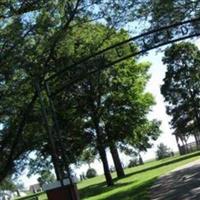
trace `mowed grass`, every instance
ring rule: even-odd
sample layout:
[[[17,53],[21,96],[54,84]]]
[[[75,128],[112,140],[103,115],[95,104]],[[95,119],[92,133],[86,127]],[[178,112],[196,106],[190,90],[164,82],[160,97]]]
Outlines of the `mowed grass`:
[[[149,200],[149,189],[154,182],[159,176],[163,175],[176,168],[196,160],[200,158],[200,151],[195,153],[190,154],[183,156],[177,156],[158,161],[152,161],[144,164],[144,165],[131,168],[125,170],[126,176],[122,179],[117,179],[115,173],[112,174],[114,181],[115,185],[111,187],[107,187],[105,181],[104,176],[100,176],[90,179],[78,183],[78,187],[81,198],[81,200]],[[44,193],[39,196],[39,200],[46,200],[47,198]]]
[[[163,160],[149,162],[141,166],[136,167],[125,170],[126,177],[118,180],[115,173],[112,174],[114,179],[115,185],[111,187],[106,187],[104,176],[100,176],[92,179],[85,180],[78,184],[79,192],[80,192],[81,200],[149,200],[149,189],[150,187],[158,177],[178,167],[198,159],[200,159],[200,152],[196,152],[185,156],[176,156],[172,158],[168,158]]]
[[[33,193],[24,197],[19,198],[21,197],[19,197],[14,199],[15,200],[31,200],[35,198],[33,197],[38,197],[38,200],[47,200],[47,196],[46,193],[42,192],[38,193],[33,194]]]

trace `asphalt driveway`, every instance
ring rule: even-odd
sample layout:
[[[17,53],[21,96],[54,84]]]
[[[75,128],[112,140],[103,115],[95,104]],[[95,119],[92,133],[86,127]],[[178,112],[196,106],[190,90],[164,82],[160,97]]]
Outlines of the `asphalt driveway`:
[[[198,160],[181,167],[174,170],[168,174],[159,178],[154,184],[151,188],[150,191],[151,200],[200,200],[200,160]]]

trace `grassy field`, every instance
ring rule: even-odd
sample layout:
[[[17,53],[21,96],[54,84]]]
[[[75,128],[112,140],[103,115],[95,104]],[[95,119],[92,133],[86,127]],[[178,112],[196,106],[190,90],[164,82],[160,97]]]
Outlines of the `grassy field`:
[[[177,156],[158,161],[152,161],[144,164],[144,165],[132,168],[125,169],[126,177],[122,179],[117,179],[114,172],[112,175],[114,179],[115,185],[111,187],[107,187],[104,180],[104,176],[98,176],[98,177],[86,180],[78,184],[79,192],[80,192],[81,200],[140,200],[149,200],[148,189],[158,177],[178,167],[198,159],[200,159],[200,152],[196,152],[185,156]],[[39,200],[45,200],[46,196],[44,194],[40,196]]]

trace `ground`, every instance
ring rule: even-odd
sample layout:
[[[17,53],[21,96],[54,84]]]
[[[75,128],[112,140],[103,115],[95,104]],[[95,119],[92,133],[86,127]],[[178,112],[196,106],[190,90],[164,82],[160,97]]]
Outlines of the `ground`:
[[[200,159],[200,152],[195,153],[184,156],[177,156],[158,161],[154,161],[146,163],[144,165],[128,169],[125,170],[126,176],[125,178],[118,180],[115,173],[112,175],[114,179],[115,185],[111,187],[106,187],[105,181],[103,176],[99,176],[95,178],[89,179],[78,184],[79,192],[80,192],[81,200],[140,200],[150,200],[150,188],[156,181],[159,177],[168,173],[172,170],[176,169],[176,168]],[[44,194],[40,196],[39,200],[45,200],[46,196]]]

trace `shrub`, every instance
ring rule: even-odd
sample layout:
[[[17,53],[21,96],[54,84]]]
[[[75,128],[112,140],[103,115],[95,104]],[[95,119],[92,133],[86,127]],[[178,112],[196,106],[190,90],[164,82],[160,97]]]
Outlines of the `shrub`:
[[[91,168],[87,170],[86,175],[87,178],[92,178],[97,176],[97,173],[95,169]]]
[[[128,169],[129,168],[137,166],[138,162],[137,158],[133,158],[135,159],[131,159],[128,165]]]

